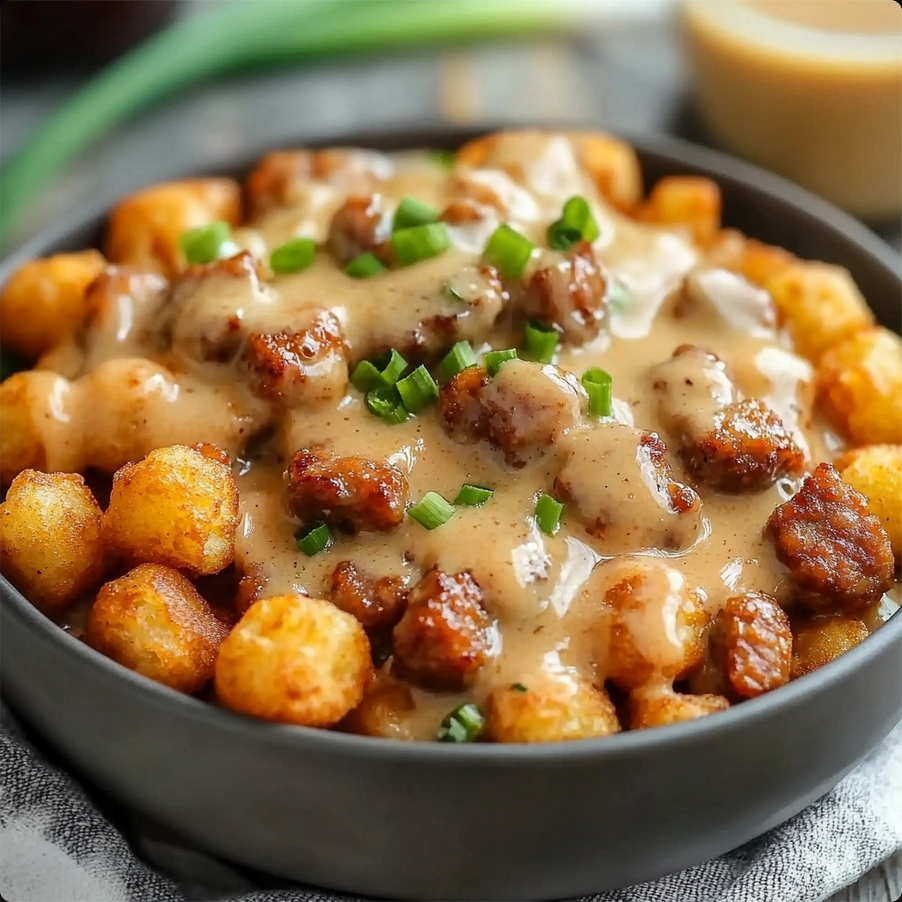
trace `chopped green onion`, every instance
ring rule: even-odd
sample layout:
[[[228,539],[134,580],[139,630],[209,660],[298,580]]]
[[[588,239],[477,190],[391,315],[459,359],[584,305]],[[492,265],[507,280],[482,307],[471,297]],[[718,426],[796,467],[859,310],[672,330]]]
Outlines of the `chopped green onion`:
[[[405,422],[408,418],[409,414],[402,401],[395,385],[372,388],[365,396],[365,405],[370,412],[387,423],[395,424]]]
[[[599,368],[591,368],[582,375],[581,382],[589,397],[589,413],[595,417],[609,417],[612,413],[612,377],[605,371]]]
[[[632,295],[628,288],[621,283],[614,282],[608,285],[608,297],[610,305],[615,308],[621,309],[629,305],[632,300]]]
[[[291,240],[273,250],[270,257],[270,265],[274,273],[281,274],[286,274],[299,272],[309,267],[315,259],[317,246],[313,239],[300,237]]]
[[[435,492],[428,492],[421,500],[408,509],[407,514],[427,529],[432,530],[444,524],[453,516],[455,509],[445,498]]]
[[[297,548],[308,557],[312,557],[331,546],[335,540],[328,525],[322,521],[317,522],[302,530],[296,534]]]
[[[494,495],[494,490],[479,486],[468,484],[464,484],[461,488],[457,496],[454,501],[454,505],[477,507],[487,502]]]
[[[552,361],[559,337],[557,331],[553,328],[548,328],[536,321],[530,321],[527,325],[525,335],[525,350],[527,358],[543,363],[548,363]]]
[[[206,225],[197,227],[184,232],[179,239],[179,245],[189,265],[201,265],[210,263],[238,250],[237,246],[231,239],[231,230],[229,224],[223,221],[215,221]]]
[[[444,293],[453,300],[460,302],[466,302],[466,300],[460,292],[449,283],[444,286]]]
[[[450,246],[452,241],[445,222],[433,222],[426,224],[402,229],[394,232],[391,241],[397,261],[401,265],[409,265],[443,254]]]
[[[456,156],[455,152],[446,150],[431,150],[427,153],[432,162],[441,167],[447,169],[453,169],[456,163]]]
[[[599,227],[586,200],[582,197],[576,196],[571,198],[565,203],[561,218],[549,226],[548,233],[549,246],[554,250],[565,251],[578,241],[594,241],[599,235]]]
[[[543,493],[539,498],[536,504],[535,513],[536,522],[541,531],[549,535],[555,535],[559,528],[561,516],[564,508],[563,504],[559,502],[549,495]]]
[[[382,262],[373,254],[368,252],[360,255],[354,258],[345,266],[344,271],[349,276],[359,279],[368,278],[384,272],[386,268]]]
[[[534,246],[530,240],[507,224],[503,224],[498,226],[488,240],[483,253],[484,261],[496,267],[506,278],[517,278],[523,273],[532,253]]]
[[[446,376],[450,379],[463,370],[473,366],[477,365],[478,361],[472,347],[468,341],[460,341],[454,345],[446,356],[441,360],[441,367]]]
[[[496,375],[502,364],[509,360],[516,359],[518,355],[516,349],[504,349],[506,350],[490,351],[484,354],[483,361],[490,376]]]
[[[436,222],[440,213],[437,209],[413,197],[405,197],[398,206],[394,216],[392,230],[394,232],[404,229]]]
[[[465,703],[456,708],[443,719],[438,737],[439,741],[452,742],[471,742],[475,740],[484,732],[486,725],[486,718],[478,706],[472,703]]]
[[[518,682],[512,684],[510,688],[515,691],[524,692],[528,691],[527,686],[522,683]]]
[[[355,368],[350,378],[355,388],[364,393],[378,387],[387,387],[395,384],[407,367],[407,360],[397,351],[393,349],[370,360],[361,361]]]
[[[424,365],[420,365],[409,375],[397,382],[396,387],[407,410],[411,413],[416,414],[428,404],[438,399],[439,395],[439,387]]]

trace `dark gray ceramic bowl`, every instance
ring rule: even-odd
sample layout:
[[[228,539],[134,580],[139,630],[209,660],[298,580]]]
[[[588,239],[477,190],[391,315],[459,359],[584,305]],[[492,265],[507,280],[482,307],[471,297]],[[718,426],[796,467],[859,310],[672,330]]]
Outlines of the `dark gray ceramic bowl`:
[[[784,821],[830,789],[902,718],[902,615],[896,615],[871,638],[829,666],[769,695],[696,722],[595,740],[539,746],[407,744],[271,724],[222,711],[136,676],[75,641],[39,613],[2,580],[2,689],[17,710],[79,770],[118,799],[220,855],[266,871],[331,888],[392,898],[505,900],[567,897],[645,881],[725,852]],[[843,214],[783,181],[719,155],[673,141],[635,138],[649,182],[669,172],[712,175],[723,187],[726,222],[798,253],[847,266],[884,323],[898,329],[900,314],[899,260],[874,235]],[[3,266],[3,278],[24,259],[97,241],[98,218],[40,237]],[[382,147],[453,146],[471,135],[450,132],[337,139]]]

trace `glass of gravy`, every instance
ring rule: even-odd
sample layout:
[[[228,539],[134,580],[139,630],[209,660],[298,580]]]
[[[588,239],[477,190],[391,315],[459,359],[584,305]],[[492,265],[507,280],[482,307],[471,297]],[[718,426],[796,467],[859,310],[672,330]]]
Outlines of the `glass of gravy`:
[[[869,222],[882,222],[898,216],[902,210],[902,8],[896,0],[683,0],[682,21],[699,112],[712,138],[726,149],[793,180]]]

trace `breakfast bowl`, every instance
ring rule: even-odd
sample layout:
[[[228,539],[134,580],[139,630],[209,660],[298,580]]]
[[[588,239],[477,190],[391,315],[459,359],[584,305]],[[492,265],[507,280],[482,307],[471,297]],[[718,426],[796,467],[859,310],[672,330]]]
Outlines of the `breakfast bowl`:
[[[591,690],[593,699],[604,702],[585,733],[557,723],[555,738],[579,741],[535,742],[534,730],[518,727],[502,737],[502,722],[534,690],[508,669],[502,671],[502,700],[493,702],[488,735],[510,741],[455,741],[474,727],[460,691],[473,661],[461,653],[450,670],[420,656],[422,635],[402,643],[394,630],[394,653],[410,678],[439,688],[437,698],[452,714],[442,720],[431,706],[429,735],[395,724],[376,738],[370,729],[315,730],[322,709],[311,715],[287,689],[276,708],[260,700],[286,677],[269,659],[253,659],[254,678],[235,669],[250,632],[243,627],[268,604],[265,586],[258,586],[225,640],[213,629],[212,643],[222,643],[216,664],[215,698],[208,685],[211,669],[198,682],[194,671],[148,680],[161,657],[136,659],[109,627],[131,585],[122,588],[141,568],[171,566],[167,584],[153,591],[176,592],[189,573],[205,596],[215,594],[205,581],[225,565],[206,562],[220,552],[212,546],[177,550],[188,557],[160,560],[157,551],[134,555],[129,536],[154,533],[154,520],[169,517],[168,501],[135,515],[142,498],[134,494],[151,467],[163,466],[164,456],[147,448],[105,467],[117,471],[103,527],[138,568],[103,587],[84,625],[75,617],[62,617],[65,630],[38,609],[38,589],[22,594],[4,576],[0,665],[4,694],[14,708],[81,774],[120,802],[170,828],[197,846],[235,862],[305,883],[379,897],[413,899],[549,899],[575,896],[650,880],[726,852],[786,821],[838,783],[902,718],[902,619],[890,601],[881,602],[880,621],[862,641],[849,643],[823,666],[799,667],[788,682],[792,642],[800,648],[798,629],[790,636],[788,622],[760,649],[766,659],[778,648],[780,679],[763,688],[731,670],[728,687],[715,677],[684,695],[682,662],[670,668],[669,699],[705,699],[711,716],[652,718],[648,705],[639,716],[636,701],[646,678],[607,669],[600,679],[615,677],[609,694],[602,686]],[[900,284],[898,259],[870,232],[845,215],[790,184],[721,155],[666,139],[632,138],[643,180],[649,185],[669,176],[686,177],[709,198],[708,179],[719,185],[724,224],[784,250],[775,256],[814,259],[846,268],[882,324],[898,332]],[[2,284],[29,259],[101,245],[105,216],[97,215],[40,236],[3,264]],[[429,530],[433,563],[424,563],[416,578],[452,551],[462,570],[486,551],[441,531],[452,515],[459,524],[472,514],[446,502],[419,513],[414,529]],[[313,449],[294,456],[286,478],[304,525],[297,546],[305,555],[335,554],[343,546],[322,521],[307,530],[308,495],[298,503],[302,475],[328,460]],[[386,150],[469,147],[470,156],[493,152],[467,131],[342,137],[341,144]],[[79,409],[83,430],[102,436],[114,434],[134,408],[111,409],[98,400]],[[228,471],[216,450],[178,447],[179,460],[191,457],[197,473],[219,477]],[[513,485],[519,473],[533,472],[507,431],[490,433],[498,451],[505,451]],[[533,545],[557,532],[561,509],[553,497],[543,515],[537,495]],[[718,501],[704,495],[712,510],[749,510],[752,505],[745,481]],[[673,585],[669,558],[679,555],[676,527],[668,527],[654,564]],[[482,444],[463,443],[446,468],[481,465]],[[717,322],[696,322],[683,307],[667,307],[667,316],[688,317],[681,327],[717,336]],[[584,380],[565,389],[591,410],[600,393]],[[487,379],[521,366],[509,356],[485,361]],[[611,407],[608,395],[607,428],[631,429],[623,405]],[[755,610],[770,605],[776,621],[786,620],[775,601],[758,593],[742,594]],[[377,313],[360,340],[405,312],[397,306]],[[252,199],[267,204],[279,181],[258,177]],[[272,577],[282,603],[293,590],[293,604],[303,604],[303,589]],[[560,222],[577,233],[586,229],[585,205],[567,222],[569,200]],[[372,275],[398,263],[379,263],[378,253],[352,254],[348,266],[363,255]],[[711,478],[708,457],[701,468],[690,454],[683,462],[702,481]],[[159,245],[135,243],[119,255],[161,254]],[[698,512],[698,496],[684,485],[678,492],[686,510]],[[797,494],[817,491],[808,481],[785,490],[783,510]],[[59,586],[46,587],[33,572],[30,585],[41,588],[47,611]],[[641,214],[657,227],[681,224],[656,214],[653,204]],[[619,541],[630,533],[596,529],[591,541]],[[375,454],[370,436],[345,440],[358,452]],[[486,626],[482,655],[498,654],[499,641]],[[801,451],[779,458],[801,480]],[[609,611],[619,595],[610,593],[633,578],[631,574],[605,591],[603,607]],[[599,555],[605,567],[618,566],[624,550]],[[893,576],[889,540],[881,530],[880,549]],[[182,482],[184,495],[206,491],[207,482]],[[628,510],[634,495],[619,495],[616,480],[607,489]],[[564,521],[580,508],[578,493],[568,498]],[[229,176],[245,175],[253,161],[237,161]],[[398,412],[372,403],[367,409],[387,419]],[[17,563],[17,548],[4,544],[6,565]],[[758,542],[763,521],[739,539]],[[766,477],[767,491],[776,491],[777,464]],[[135,205],[117,207],[113,223],[132,213]],[[321,691],[332,674],[313,667]],[[139,434],[142,421],[129,419],[128,437]],[[495,484],[500,521],[505,486]],[[757,335],[754,321],[730,328]],[[567,644],[559,643],[542,654],[567,654]],[[405,211],[415,222],[424,207],[412,204]],[[442,392],[475,363],[454,371]],[[641,278],[630,283],[626,272],[626,288],[641,294]],[[722,253],[728,256],[734,236],[724,235]],[[719,357],[703,355],[703,365],[719,367]],[[759,553],[757,545],[739,550],[750,559]],[[675,359],[696,353],[681,343]],[[235,241],[253,245],[255,238],[235,233]],[[761,298],[748,282],[742,297]],[[704,607],[705,597],[691,594],[691,604]],[[634,191],[627,179],[612,191]],[[58,354],[53,363],[64,370],[68,359]],[[556,479],[555,491],[564,499],[566,486]],[[413,361],[422,348],[402,349]],[[793,581],[773,564],[781,583]],[[835,456],[843,446],[831,431]],[[819,478],[839,480],[829,467]],[[454,282],[453,301],[466,289]],[[553,340],[566,339],[566,322]],[[220,262],[215,254],[197,266]],[[550,190],[570,192],[553,181]],[[56,469],[86,469],[84,463]],[[166,271],[158,279],[182,277]],[[653,729],[619,729],[622,724]],[[509,253],[498,265],[511,266]],[[61,391],[53,403],[66,404]],[[668,469],[668,485],[678,484]],[[455,608],[458,620],[470,615]],[[652,520],[638,523],[647,532]],[[359,695],[341,713],[359,703]],[[637,557],[629,548],[630,567]]]

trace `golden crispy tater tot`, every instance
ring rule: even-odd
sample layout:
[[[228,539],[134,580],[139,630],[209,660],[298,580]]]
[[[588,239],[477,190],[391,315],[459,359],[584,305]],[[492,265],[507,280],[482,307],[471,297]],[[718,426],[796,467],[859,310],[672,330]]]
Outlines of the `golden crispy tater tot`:
[[[797,353],[815,362],[826,349],[843,337],[873,324],[875,317],[846,269],[840,267],[821,263],[800,261],[778,271],[764,286],[772,295],[780,323],[787,329]]]
[[[152,564],[142,564],[120,578],[103,585],[89,613],[85,631],[85,640],[93,648],[128,668],[179,691],[190,693],[198,691],[211,679],[217,651],[227,632],[207,603],[186,577],[171,568]]]
[[[692,695],[679,693],[668,687],[658,685],[638,688],[630,693],[628,706],[630,722],[629,729],[641,729],[666,725],[694,719],[727,709],[731,705],[724,696],[713,694]]]
[[[885,328],[877,327],[856,332],[829,348],[822,357],[816,369],[816,386],[819,402],[832,421],[852,444],[859,445],[898,443],[902,437],[902,338]]]
[[[4,347],[9,347],[32,359],[39,356],[72,338],[83,322],[87,312],[84,300],[86,288],[105,266],[104,257],[94,249],[77,253],[63,254],[30,261],[18,269],[7,282],[0,297],[0,341]]]
[[[719,186],[710,179],[693,176],[671,176],[660,179],[654,186],[645,202],[638,211],[638,216],[641,220],[663,226],[684,226],[689,230],[695,242],[701,246],[709,245],[719,233],[721,221],[721,196]]]
[[[104,570],[104,553],[101,509],[80,475],[61,473],[43,473],[28,469],[22,472],[13,480],[4,503],[0,504],[0,549],[2,553],[2,571],[36,607],[48,613],[60,611],[100,580]]]
[[[867,498],[870,511],[880,519],[889,537],[897,564],[902,560],[902,445],[870,445],[850,451],[840,457],[835,464],[843,480]]]
[[[755,285],[764,286],[767,282],[798,262],[796,257],[782,248],[745,237],[742,233],[729,229],[721,231],[707,258],[707,262],[711,265],[721,267],[740,274]]]
[[[104,517],[104,534],[111,551],[128,564],[141,561],[168,565],[198,575],[212,574],[228,566],[234,558],[234,536],[238,521],[238,492],[230,469],[219,461],[210,459],[192,448],[176,445],[151,451],[142,461],[124,466],[115,473],[109,506]]]
[[[359,622],[327,601],[299,595],[284,595],[259,600],[250,607],[221,646],[215,669],[215,684],[218,698],[227,708],[267,720],[318,727],[334,725],[359,704],[373,671],[368,638]]]
[[[371,684],[359,705],[350,712],[342,721],[341,728],[345,731],[363,735],[404,740],[413,740],[419,738],[435,738],[416,735],[410,717],[416,706],[410,689],[402,683],[386,679],[379,679]]]
[[[491,694],[488,704],[488,727],[491,738],[499,742],[536,743],[580,739],[614,734],[621,729],[614,706],[604,689],[596,687],[581,677],[565,672],[536,674],[525,682],[497,689]]]
[[[870,631],[862,620],[841,614],[818,616],[792,624],[794,636],[791,676],[795,679],[813,671],[829,663],[855,646],[868,637]]]
[[[233,180],[222,178],[207,178],[178,181],[152,186],[125,198],[114,209],[109,220],[106,242],[107,255],[113,263],[132,265],[141,269],[159,272],[170,277],[186,266],[179,244],[180,236],[188,230],[215,221],[224,221],[235,227],[241,218],[241,198],[239,184]]]

